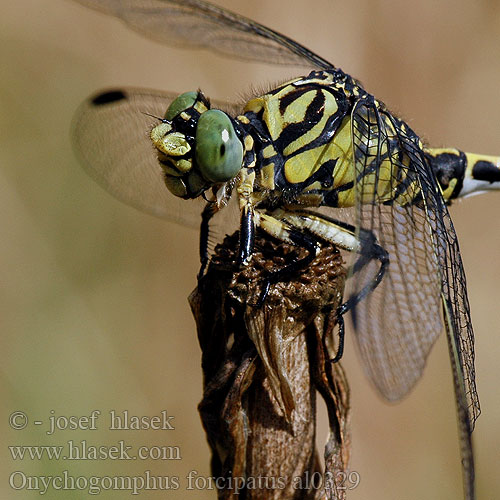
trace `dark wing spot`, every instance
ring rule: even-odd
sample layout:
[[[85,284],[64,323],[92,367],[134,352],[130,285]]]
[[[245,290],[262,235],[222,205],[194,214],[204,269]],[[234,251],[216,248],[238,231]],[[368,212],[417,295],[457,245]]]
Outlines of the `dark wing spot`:
[[[223,157],[225,153],[225,145],[223,144],[221,144],[219,153],[221,157]]]
[[[113,90],[111,91],[107,91],[103,93],[96,95],[91,101],[92,104],[98,106],[122,100],[127,98],[126,94],[120,90]]]

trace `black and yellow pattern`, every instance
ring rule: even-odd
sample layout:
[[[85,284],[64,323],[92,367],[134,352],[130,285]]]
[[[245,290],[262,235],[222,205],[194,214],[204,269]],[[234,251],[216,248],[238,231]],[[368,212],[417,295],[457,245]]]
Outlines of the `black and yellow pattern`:
[[[152,0],[143,5],[127,0],[77,0],[83,4],[123,19],[132,28],[158,40],[208,48],[236,57],[285,64],[307,63],[316,70],[248,101],[242,110],[223,103],[210,103],[202,92],[194,92],[175,101],[175,112],[169,107],[175,95],[132,89],[101,93],[83,105],[75,125],[75,142],[89,173],[108,190],[128,203],[159,216],[193,225],[191,205],[200,214],[196,200],[209,200],[202,212],[202,261],[205,257],[209,220],[236,196],[241,213],[241,264],[251,264],[254,230],[258,226],[281,240],[304,246],[312,256],[319,244],[334,244],[359,255],[352,272],[352,295],[339,312],[352,311],[356,337],[367,374],[385,398],[396,401],[409,392],[421,375],[430,350],[442,329],[446,328],[457,403],[466,499],[474,499],[474,467],[470,434],[480,410],[475,384],[474,343],[464,272],[454,228],[447,207],[453,199],[500,186],[500,158],[470,154],[454,149],[427,148],[407,124],[397,118],[354,79],[298,43],[255,22],[201,0]],[[229,180],[215,181],[200,168],[196,131],[199,119],[213,107],[223,109],[243,153],[235,175]],[[342,210],[351,208],[355,213],[354,227],[342,221]],[[283,276],[277,269],[274,281]]]

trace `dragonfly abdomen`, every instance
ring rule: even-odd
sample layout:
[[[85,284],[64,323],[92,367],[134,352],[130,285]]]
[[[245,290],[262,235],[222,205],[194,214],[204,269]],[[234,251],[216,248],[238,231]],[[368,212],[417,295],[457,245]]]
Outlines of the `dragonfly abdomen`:
[[[494,189],[500,189],[500,157],[484,155],[479,155],[471,153],[466,153],[459,150],[451,149],[426,149],[425,154],[440,185],[443,195],[446,200],[451,200],[458,197],[463,197]]]

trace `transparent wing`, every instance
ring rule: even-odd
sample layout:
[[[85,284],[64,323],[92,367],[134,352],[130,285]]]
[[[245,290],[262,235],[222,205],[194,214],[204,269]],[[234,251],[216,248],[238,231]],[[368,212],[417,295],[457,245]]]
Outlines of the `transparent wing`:
[[[353,149],[357,174],[358,218],[360,226],[373,232],[382,246],[389,252],[390,264],[388,273],[377,288],[355,308],[356,339],[369,377],[386,398],[393,400],[403,397],[420,378],[431,347],[442,329],[441,308],[444,304],[444,317],[451,358],[461,442],[462,461],[468,498],[472,498],[474,470],[470,434],[480,410],[475,383],[474,358],[474,340],[467,296],[465,277],[456,235],[449,213],[436,181],[425,160],[418,140],[402,122],[397,122],[388,111],[379,108],[372,98],[357,103],[352,116]],[[373,268],[354,276],[356,290],[367,283],[373,275]]]
[[[441,241],[440,265],[442,280],[442,293],[445,321],[447,328],[448,342],[453,363],[455,357],[457,366],[454,374],[455,382],[459,389],[464,391],[464,397],[472,429],[480,412],[480,406],[475,381],[475,366],[474,337],[467,294],[466,279],[459,248],[458,239],[450,216],[447,207],[443,203],[443,211],[442,224],[439,228],[439,234]]]
[[[360,102],[356,106],[352,115],[353,148],[356,166],[358,207],[359,226],[372,232],[382,246],[389,254],[390,263],[387,272],[379,286],[362,301],[353,312],[356,336],[365,369],[371,379],[383,396],[389,400],[398,400],[409,392],[421,375],[431,348],[442,329],[440,314],[440,276],[435,247],[428,221],[429,216],[424,207],[413,204],[387,204],[402,182],[410,199],[414,199],[420,189],[418,173],[403,166],[394,133],[381,118],[377,108]],[[352,277],[356,289],[361,289],[375,274],[379,262],[375,261]],[[392,178],[391,168],[400,171],[401,178]]]
[[[161,169],[149,135],[151,129],[158,121],[155,116],[163,116],[169,104],[177,95],[169,93],[137,89],[121,89],[103,92],[91,97],[82,104],[77,112],[73,123],[72,132],[73,145],[79,158],[87,173],[105,189],[117,198],[126,203],[150,214],[198,229],[200,225],[200,215],[204,205],[204,200],[183,200],[172,195],[166,187]],[[234,112],[229,104],[213,102],[215,106],[230,112]]]
[[[304,65],[320,68],[333,68],[333,65],[296,42],[262,25],[244,17],[201,0],[76,0],[78,3],[121,19],[131,28],[147,37],[166,44],[205,48],[236,58],[277,64]]]

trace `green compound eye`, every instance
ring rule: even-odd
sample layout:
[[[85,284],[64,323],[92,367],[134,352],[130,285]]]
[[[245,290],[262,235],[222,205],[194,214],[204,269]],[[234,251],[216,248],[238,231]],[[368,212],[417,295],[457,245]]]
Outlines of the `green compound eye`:
[[[176,116],[185,110],[193,106],[197,99],[198,93],[194,91],[190,91],[182,94],[175,99],[170,105],[165,113],[164,118],[170,121]]]
[[[220,110],[208,110],[200,116],[196,131],[196,144],[195,157],[201,173],[205,179],[215,183],[227,181],[234,177],[241,169],[243,157],[243,148],[242,144],[236,135],[234,128],[228,116]]]

